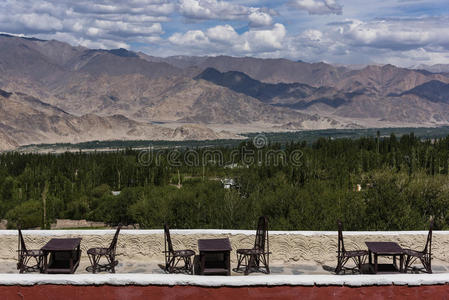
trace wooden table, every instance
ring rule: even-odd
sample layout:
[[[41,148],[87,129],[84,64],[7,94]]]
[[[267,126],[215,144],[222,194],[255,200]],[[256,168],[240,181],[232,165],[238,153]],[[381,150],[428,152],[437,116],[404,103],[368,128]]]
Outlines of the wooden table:
[[[230,253],[232,249],[230,242],[228,238],[221,239],[202,239],[198,240],[198,245],[200,260],[200,266],[199,275],[231,275],[230,258]]]
[[[369,264],[374,267],[374,273],[377,273],[379,271],[378,256],[393,256],[393,265],[385,264],[380,265],[384,271],[394,271],[394,269],[397,271],[403,272],[403,267],[404,255],[403,250],[397,243],[393,242],[366,242],[365,244],[367,245],[369,253]],[[396,256],[400,256],[400,267],[398,268],[396,264]],[[392,265],[394,268],[393,270],[387,268]],[[374,256],[374,265],[372,262],[372,256]]]
[[[81,238],[54,238],[49,241],[45,246],[41,248],[44,254],[43,273],[52,273],[73,274],[76,270],[79,264],[81,252],[80,247]]]

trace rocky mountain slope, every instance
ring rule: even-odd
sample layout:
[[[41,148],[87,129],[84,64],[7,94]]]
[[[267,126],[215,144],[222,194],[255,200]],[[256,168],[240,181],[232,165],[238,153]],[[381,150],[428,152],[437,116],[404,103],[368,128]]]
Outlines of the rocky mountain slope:
[[[62,42],[0,35],[0,150],[29,143],[52,142],[72,142],[102,139],[202,139],[237,137],[237,133],[257,130],[269,131],[380,126],[435,126],[449,123],[449,102],[448,97],[449,75],[417,69],[400,68],[390,65],[377,65],[355,68],[318,63],[308,63],[283,59],[263,59],[247,57],[197,57],[179,56],[163,58],[121,49],[103,50],[75,47]],[[221,132],[225,129],[233,133]]]
[[[80,116],[74,116],[60,109],[45,103],[34,97],[21,93],[11,93],[0,89],[0,150],[11,149],[20,145],[44,143],[75,143],[94,140],[173,140],[208,139],[231,138],[239,138],[239,136],[225,132],[217,133],[203,126],[181,126],[174,129],[133,121],[121,115],[115,115],[103,117],[92,114]]]
[[[398,123],[419,123],[427,125],[447,124],[449,120],[449,84],[437,80],[425,81],[434,76],[426,77],[420,73],[387,65],[382,67],[369,67],[362,71],[371,75],[364,77],[364,84],[359,84],[353,82],[354,86],[363,87],[358,89],[348,88],[348,91],[331,87],[324,87],[316,88],[305,84],[295,83],[280,83],[276,84],[264,83],[254,79],[241,72],[231,71],[222,73],[212,68],[207,69],[195,78],[206,80],[244,94],[252,96],[263,102],[308,113],[315,113],[329,116],[336,119],[342,118],[362,120],[367,119],[375,119],[381,122]],[[391,74],[400,72],[396,77]],[[446,77],[437,77],[447,81]],[[403,91],[396,94],[391,91]],[[346,79],[342,82],[350,82]]]

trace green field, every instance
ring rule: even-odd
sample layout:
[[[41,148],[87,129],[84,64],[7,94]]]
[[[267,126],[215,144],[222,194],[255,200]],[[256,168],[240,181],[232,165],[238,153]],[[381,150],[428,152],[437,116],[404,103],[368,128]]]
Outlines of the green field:
[[[317,130],[289,132],[265,133],[256,133],[244,134],[249,140],[261,134],[265,135],[269,142],[278,143],[282,143],[304,141],[311,143],[322,137],[334,139],[341,138],[347,138],[354,139],[362,137],[375,137],[379,131],[381,137],[385,137],[389,136],[393,133],[398,137],[413,132],[415,136],[425,139],[430,139],[441,138],[449,135],[449,126],[429,128],[415,128],[411,127],[405,128],[381,128],[359,129],[339,129]],[[114,141],[95,141],[73,144],[67,143],[47,144],[29,145],[20,147],[17,151],[26,152],[39,150],[43,151],[62,150],[92,150],[107,149],[111,150],[122,149],[136,149],[152,147],[157,148],[173,148],[177,147],[184,148],[211,147],[232,147],[240,144],[243,140],[219,140],[197,141],[154,141],[136,140],[126,141],[116,140]]]

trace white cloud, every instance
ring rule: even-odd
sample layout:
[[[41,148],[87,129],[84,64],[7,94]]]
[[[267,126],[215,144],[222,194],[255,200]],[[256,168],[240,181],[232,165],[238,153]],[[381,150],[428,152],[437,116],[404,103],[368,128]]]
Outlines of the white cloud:
[[[195,54],[205,54],[216,53],[232,55],[252,55],[279,50],[283,48],[283,42],[286,35],[286,30],[283,24],[275,23],[272,28],[256,29],[251,29],[244,33],[239,35],[232,26],[228,25],[221,26],[216,26],[208,29],[204,32],[200,30],[194,30],[188,31],[184,34],[178,33],[173,34],[169,39],[171,43],[181,48],[190,50],[195,49]]]
[[[396,50],[405,50],[423,47],[428,49],[442,47],[449,51],[449,41],[447,38],[449,35],[449,18],[445,17],[435,18],[404,18],[376,20],[365,22],[358,20],[352,20],[339,27],[339,31],[344,38],[348,40],[351,44],[358,45]]]
[[[23,24],[26,28],[34,30],[47,31],[56,30],[60,30],[63,28],[61,20],[55,17],[51,16],[47,14],[41,14],[32,13],[26,14],[16,15],[17,21]]]
[[[395,0],[387,1],[375,0],[368,2],[353,0],[289,0],[278,1],[256,0],[80,0],[0,0],[0,31],[45,39],[56,39],[93,48],[130,48],[137,51],[144,49],[154,55],[243,55],[265,57],[282,57],[312,61],[325,61],[343,63],[366,63],[373,62],[409,65],[419,62],[428,64],[449,62],[449,18],[445,12],[448,0]],[[430,17],[410,17],[419,14],[420,9]],[[385,18],[387,16],[409,16]]]
[[[240,18],[247,14],[248,8],[240,5],[236,5],[225,1],[209,0],[179,0],[179,9],[180,13],[186,17],[197,19],[221,19],[228,20]]]
[[[134,1],[106,0],[93,2],[85,0],[78,1],[62,0],[63,4],[65,1],[68,6],[72,7],[75,12],[85,14],[95,14],[99,15],[116,14],[146,15],[155,16],[168,15],[174,12],[175,8],[175,4],[171,1],[167,0]]]
[[[170,42],[176,45],[182,46],[197,47],[207,47],[210,43],[209,39],[203,31],[199,30],[190,30],[184,34],[178,33],[173,34],[169,39]]]
[[[263,26],[268,26],[272,24],[273,22],[272,18],[268,13],[260,11],[254,11],[250,13],[248,17],[250,22],[250,25],[254,27]]]
[[[130,45],[126,43],[122,42],[118,42],[113,40],[101,39],[96,39],[85,37],[77,37],[70,33],[66,33],[58,32],[54,34],[40,34],[36,36],[43,39],[55,39],[61,41],[66,42],[73,45],[80,45],[84,47],[95,49],[108,49],[121,48],[130,49]]]
[[[22,34],[30,36],[38,36],[42,38],[56,39],[61,38],[72,43],[78,43],[84,46],[90,45],[100,48],[114,47],[118,46],[128,48],[130,43],[145,41],[157,41],[164,32],[161,23],[170,21],[170,15],[175,12],[176,5],[173,0],[130,0],[126,1],[114,0],[102,0],[94,1],[80,0],[76,1],[68,0],[60,0],[52,2],[45,0],[2,0],[0,4],[0,30],[14,34]]]
[[[185,16],[194,18],[205,19],[210,19],[215,17],[214,13],[208,8],[204,6],[201,5],[199,1],[195,0],[180,0],[179,5],[179,9],[181,13]]]
[[[350,20],[329,24],[327,30],[308,29],[295,36],[290,36],[284,39],[285,50],[278,55],[286,57],[297,58],[312,61],[325,61],[345,63],[389,63],[402,66],[408,66],[420,63],[432,64],[449,62],[449,40],[445,37],[449,36],[449,17],[435,17],[433,18],[400,18],[380,19],[368,21]]]
[[[293,0],[291,3],[296,7],[302,10],[306,10],[309,14],[314,15],[324,15],[335,14],[339,15],[342,14],[343,8],[336,0]]]
[[[431,52],[422,48],[421,48],[391,53],[387,56],[380,57],[376,57],[376,62],[381,63],[388,63],[407,67],[412,66],[416,66],[422,64],[432,65],[435,64],[447,64],[449,60],[449,55],[447,51],[437,52]]]
[[[258,30],[250,30],[241,36],[248,42],[250,47],[249,51],[259,52],[263,52],[282,49],[282,44],[286,35],[286,30],[283,24],[276,23],[272,29]]]
[[[148,26],[144,26],[137,24],[129,23],[121,21],[95,20],[94,25],[111,34],[127,36],[137,35],[138,36],[153,35],[157,34],[159,35],[163,33],[162,27],[160,23],[154,23]]]
[[[100,35],[104,33],[103,32],[101,29],[93,27],[89,27],[91,28],[88,28],[86,33],[88,33],[86,34],[92,37],[95,37]]]
[[[0,14],[0,28],[5,31],[12,31],[12,33],[29,33],[45,32],[61,30],[63,28],[63,24],[60,19],[47,14],[24,13],[22,14]]]
[[[210,41],[214,41],[228,44],[232,44],[235,40],[239,38],[239,36],[232,26],[228,25],[223,25],[225,26],[218,26],[211,28],[208,29],[206,34]]]
[[[186,18],[204,20],[216,19],[221,20],[248,20],[251,26],[268,26],[272,24],[272,15],[276,15],[276,12],[272,10],[263,8],[250,7],[225,1],[213,0],[179,0],[178,9],[181,14]]]

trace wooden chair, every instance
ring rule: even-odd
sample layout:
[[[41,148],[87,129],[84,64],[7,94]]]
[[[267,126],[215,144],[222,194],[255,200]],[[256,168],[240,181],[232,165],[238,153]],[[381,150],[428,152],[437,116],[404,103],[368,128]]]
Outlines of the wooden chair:
[[[242,267],[244,267],[244,274],[247,275],[253,271],[258,272],[262,272],[268,274],[270,273],[269,262],[269,256],[272,252],[269,252],[268,224],[267,218],[263,216],[259,218],[254,246],[252,249],[237,249],[237,267],[235,270],[236,272],[240,272]]]
[[[117,266],[118,262],[115,258],[116,256],[116,247],[120,230],[121,230],[121,224],[119,224],[115,233],[113,240],[108,248],[92,248],[88,249],[87,253],[91,264],[88,268],[87,266],[86,271],[94,273],[104,271],[109,271],[115,274],[115,266]],[[107,262],[108,263],[100,264],[100,259],[103,257],[106,258]]]
[[[27,249],[24,240],[20,226],[18,229],[18,258],[17,269],[20,270],[20,273],[35,271],[42,271],[42,264],[44,255],[43,251],[39,250],[31,250]],[[36,264],[29,265],[29,261],[35,260]]]
[[[434,220],[432,219],[430,223],[429,230],[426,243],[423,251],[419,251],[410,249],[403,249],[405,255],[404,264],[404,271],[407,272],[407,270],[412,270],[411,266],[415,261],[419,259],[424,267],[419,270],[429,273],[432,273],[431,263],[432,255],[431,251],[432,249],[432,235]]]
[[[341,221],[338,221],[338,238],[337,261],[337,266],[335,269],[335,273],[338,274],[342,271],[350,270],[354,273],[355,272],[361,272],[362,266],[365,262],[368,255],[368,250],[355,250],[347,251],[344,246],[343,235],[343,226]],[[350,259],[355,263],[355,267],[349,268],[345,266]]]
[[[165,254],[165,266],[164,270],[168,273],[184,273],[193,274],[193,265],[192,258],[196,253],[192,250],[174,250],[171,239],[169,228],[167,224],[164,224],[164,235],[165,249],[163,253]],[[177,266],[181,260],[185,264],[181,266]]]

